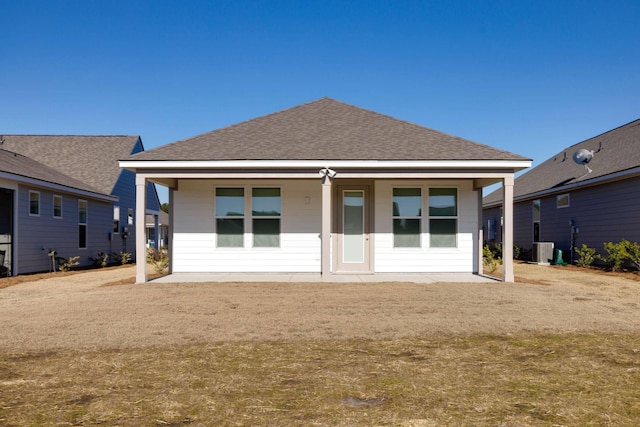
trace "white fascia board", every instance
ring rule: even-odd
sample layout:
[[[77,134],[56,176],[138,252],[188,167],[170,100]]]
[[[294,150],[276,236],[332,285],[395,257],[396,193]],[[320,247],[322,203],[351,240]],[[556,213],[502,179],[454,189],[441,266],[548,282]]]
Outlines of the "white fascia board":
[[[78,189],[50,182],[4,172],[0,172],[0,178],[10,180],[19,183],[48,189],[56,191],[71,193],[81,196],[96,199],[112,202],[120,200],[118,196],[106,195],[85,190]]]
[[[427,168],[431,169],[446,168],[499,168],[522,169],[530,167],[532,160],[457,160],[391,161],[363,160],[359,161],[341,160],[242,160],[220,161],[132,161],[124,160],[118,162],[121,168],[141,170],[146,169],[199,169],[250,168],[263,168],[267,169],[276,168],[330,168],[337,169],[342,167],[347,168],[395,168],[420,169]]]

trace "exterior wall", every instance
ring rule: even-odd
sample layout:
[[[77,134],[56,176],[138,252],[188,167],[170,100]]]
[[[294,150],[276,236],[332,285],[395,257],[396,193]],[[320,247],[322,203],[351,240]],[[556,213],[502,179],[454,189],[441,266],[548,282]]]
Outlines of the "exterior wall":
[[[180,180],[177,190],[173,190],[173,250],[172,254],[173,272],[320,272],[321,190],[320,179],[316,180],[271,180],[267,181],[227,180]],[[215,187],[245,187],[245,195],[249,194],[252,186],[263,187],[268,186],[281,187],[281,240],[279,248],[251,248],[251,239],[245,227],[245,248],[216,248],[215,221]]]
[[[570,194],[569,207],[558,208],[556,202],[557,194],[540,197],[540,241],[554,242],[555,247],[568,253],[571,249],[571,220],[578,230],[574,237],[574,246],[580,246],[584,243],[603,254],[603,243],[608,241],[617,242],[623,238],[633,242],[640,242],[640,176],[597,186],[583,188],[560,194]],[[532,200],[525,200],[514,204],[514,243],[524,249],[531,249],[533,245]],[[495,216],[496,208],[483,210],[484,224],[490,218]]]
[[[483,236],[484,240],[483,245],[501,243],[502,239],[502,211],[501,207],[493,207],[495,208],[483,209],[483,218],[482,222],[483,226]]]
[[[617,242],[623,238],[633,242],[640,242],[640,177],[629,179],[577,190],[570,192],[570,206],[565,208],[556,208],[556,195],[541,199],[541,234],[546,241],[554,241],[559,249],[570,250],[571,239],[570,220],[572,220],[579,231],[575,236],[575,246],[580,246],[584,243],[603,254],[603,243],[608,241]]]
[[[472,181],[452,180],[407,181],[376,181],[375,189],[375,272],[478,272],[476,251],[478,235],[478,226],[477,213],[479,208],[477,193],[472,189]],[[423,199],[422,231],[421,248],[393,248],[392,209],[393,187],[418,187],[422,189]],[[452,187],[458,189],[458,232],[456,248],[429,248],[430,237],[428,227],[428,192],[430,187]]]
[[[119,248],[118,251],[128,252],[134,254],[135,261],[135,243],[136,239],[135,220],[136,197],[135,194],[135,173],[123,169],[112,191],[113,195],[119,197],[119,201],[112,203],[120,207],[120,228],[119,232],[113,234],[113,241],[114,247]],[[159,211],[160,207],[153,183],[148,183],[147,186],[146,206],[147,210]],[[129,224],[128,209],[132,209],[133,213],[132,222]],[[123,227],[127,228],[128,237],[123,239]]]
[[[22,274],[34,272],[49,271],[51,267],[51,259],[48,255],[49,250],[55,250],[58,256],[66,258],[73,256],[80,256],[79,262],[81,266],[92,265],[90,257],[97,258],[98,252],[110,253],[120,251],[109,239],[109,233],[112,228],[113,212],[111,203],[77,196],[70,193],[56,192],[43,188],[20,185],[17,194],[17,234],[14,239],[16,255],[14,274]],[[88,205],[87,220],[87,249],[79,249],[78,244],[79,239],[78,222],[78,200],[86,200]],[[40,216],[29,215],[29,191],[38,191],[40,195]],[[62,218],[53,218],[53,194],[62,196]]]
[[[237,180],[179,180],[178,189],[172,191],[173,227],[172,272],[310,272],[319,273],[321,269],[321,180],[281,180],[259,181]],[[473,190],[471,181],[456,180],[410,181],[381,180],[374,184],[374,238],[375,252],[374,267],[376,272],[477,272],[478,206],[477,192]],[[245,244],[243,248],[216,248],[215,221],[215,187],[245,187],[245,197],[253,186],[259,187],[272,186],[281,188],[282,205],[281,228],[281,246],[277,248],[251,248],[251,237],[245,227]],[[428,216],[423,216],[423,227],[422,246],[418,248],[404,249],[393,248],[392,188],[409,186],[423,188],[423,212],[428,212],[428,187],[454,187],[458,189],[458,239],[456,248],[429,248]]]

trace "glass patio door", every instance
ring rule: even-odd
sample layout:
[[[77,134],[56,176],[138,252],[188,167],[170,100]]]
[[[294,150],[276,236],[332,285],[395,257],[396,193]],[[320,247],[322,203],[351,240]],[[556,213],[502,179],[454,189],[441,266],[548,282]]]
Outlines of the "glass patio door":
[[[339,186],[338,190],[339,204],[339,215],[338,222],[339,226],[338,251],[338,270],[344,272],[370,272],[370,241],[369,224],[370,220],[369,209],[369,186]]]

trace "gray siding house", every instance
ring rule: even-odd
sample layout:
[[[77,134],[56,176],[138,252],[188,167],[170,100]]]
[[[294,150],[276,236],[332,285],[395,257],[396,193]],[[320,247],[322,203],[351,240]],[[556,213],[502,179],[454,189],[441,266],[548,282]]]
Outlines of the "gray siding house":
[[[530,166],[531,161],[523,157],[328,98],[318,100],[133,155],[119,164],[135,173],[138,192],[143,192],[147,182],[157,182],[169,187],[170,208],[169,247],[172,273],[298,273],[318,275],[324,280],[334,280],[338,276],[388,274],[439,273],[480,273],[482,266],[482,187],[503,182],[507,224],[509,223],[514,173]],[[140,234],[144,232],[144,198],[139,197],[136,222]],[[137,282],[145,282],[147,278],[145,263],[137,263]],[[506,262],[503,280],[513,281],[512,265]],[[511,242],[510,228],[505,226],[503,239]]]
[[[603,243],[610,241],[617,242],[623,238],[632,241],[640,242],[640,119],[566,148],[516,179],[514,189],[514,244],[527,251],[531,249],[534,260],[538,255],[539,242],[553,243],[554,247],[563,251],[564,260],[568,262],[575,260],[574,248],[585,244],[602,252]],[[486,196],[483,201],[483,220],[486,243],[500,242],[502,198],[499,190]],[[573,159],[577,155],[581,161],[586,154],[591,160],[581,165]],[[549,259],[537,259],[544,262]]]
[[[14,275],[51,270],[55,267],[49,252],[55,251],[56,256],[64,258],[79,256],[80,266],[92,265],[92,258],[98,258],[98,253],[110,253],[131,252],[135,260],[136,242],[135,220],[136,196],[134,174],[118,168],[118,160],[144,150],[140,136],[77,136],[55,135],[3,135],[0,146],[0,253],[4,254],[5,267]],[[145,192],[148,214],[157,215],[160,210],[154,185],[150,183]]]

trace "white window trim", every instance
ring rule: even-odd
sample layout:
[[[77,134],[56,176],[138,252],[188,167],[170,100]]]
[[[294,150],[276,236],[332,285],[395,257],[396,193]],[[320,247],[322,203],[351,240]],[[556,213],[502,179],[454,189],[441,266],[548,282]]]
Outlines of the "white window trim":
[[[63,196],[54,194],[52,197],[52,203],[53,201],[52,210],[52,217],[55,219],[62,219],[63,217]],[[56,199],[60,199],[60,215],[58,216],[55,215]]]
[[[40,216],[41,208],[41,196],[39,191],[31,190],[29,190],[28,204],[28,208],[29,216],[38,217]],[[31,210],[31,195],[36,193],[38,200],[37,199],[38,205],[38,212],[36,213],[32,213]]]
[[[556,196],[556,207],[557,209],[561,209],[570,207],[570,193],[565,193]],[[561,199],[563,199],[566,198],[566,205],[560,205],[559,203]]]
[[[427,246],[430,250],[449,251],[459,250],[460,219],[460,190],[459,186],[448,186],[428,186],[425,199],[426,205],[426,211],[427,229],[425,234],[427,239]],[[429,206],[430,189],[449,189],[456,189],[456,216],[431,216],[429,212],[430,204]],[[455,219],[456,221],[455,246],[445,247],[431,246],[431,234],[430,223],[431,219]]]
[[[282,219],[283,215],[282,210],[283,192],[281,186],[259,185],[261,186],[250,186],[248,193],[245,188],[245,208],[249,208],[245,211],[250,214],[244,216],[249,218],[249,223],[245,231],[248,236],[250,245],[249,246],[252,250],[263,251],[267,250],[268,251],[279,250],[282,246],[282,233],[283,223]],[[254,216],[252,208],[253,193],[253,189],[262,189],[268,188],[273,189],[279,189],[280,193],[280,216]],[[280,219],[280,224],[278,246],[260,246],[258,247],[254,246],[253,221],[255,219]]]
[[[214,215],[214,230],[215,250],[234,251],[241,251],[247,249],[247,226],[248,228],[247,219],[247,210],[249,206],[247,200],[247,190],[246,186],[236,185],[215,186],[213,195],[214,201],[213,211]],[[218,216],[216,213],[217,207],[216,202],[217,194],[217,190],[225,188],[243,189],[243,203],[244,211],[242,216]],[[217,219],[242,219],[243,221],[244,229],[242,241],[242,246],[235,247],[233,246],[219,246],[218,241]]]
[[[134,225],[134,209],[132,208],[128,208],[127,211],[127,224],[130,226]]]
[[[420,190],[421,204],[421,210],[423,214],[420,216],[397,216],[393,215],[393,209],[391,213],[391,232],[392,238],[391,245],[393,251],[421,251],[426,247],[424,240],[426,235],[428,234],[425,229],[425,205],[426,201],[424,185],[392,185],[390,195],[392,205],[393,203],[393,190],[397,188],[413,189],[416,188]],[[396,219],[420,219],[419,247],[395,247],[395,235],[393,231],[393,221]]]
[[[120,206],[118,205],[113,205],[113,212],[112,233],[115,234],[120,234],[121,222],[121,217]],[[114,228],[116,220],[117,222],[117,227],[115,227]],[[116,216],[116,210],[117,212],[117,219]]]
[[[249,250],[254,251],[277,251],[282,249],[282,242],[284,218],[284,202],[283,189],[281,185],[223,185],[219,186],[215,186],[213,194],[214,200],[213,212],[214,214],[214,229],[215,251],[245,251]],[[258,216],[254,217],[252,213],[252,190],[255,188],[276,188],[280,190],[280,216]],[[215,199],[218,188],[232,188],[243,189],[244,214],[241,216],[220,216],[216,215],[216,210]],[[253,219],[280,219],[279,245],[272,247],[257,247],[253,245],[254,238],[253,231]],[[217,219],[244,219],[243,247],[230,247],[218,246]]]

